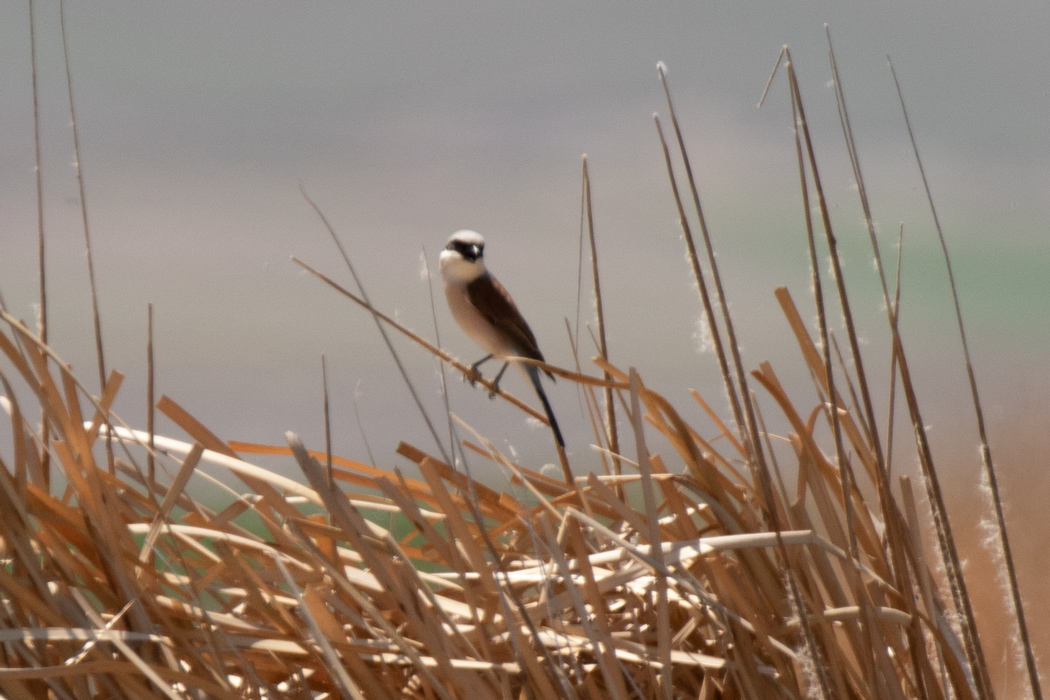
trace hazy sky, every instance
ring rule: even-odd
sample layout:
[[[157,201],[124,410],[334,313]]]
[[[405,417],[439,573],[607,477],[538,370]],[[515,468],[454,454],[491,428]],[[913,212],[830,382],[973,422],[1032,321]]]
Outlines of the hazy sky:
[[[874,372],[888,367],[881,305],[836,116],[823,25],[829,23],[883,244],[892,262],[898,225],[905,223],[904,329],[934,407],[959,403],[963,378],[943,270],[885,57],[894,58],[955,261],[982,387],[995,416],[1030,409],[1047,385],[1050,145],[1049,10],[1044,3],[857,3],[673,3],[658,9],[635,3],[217,3],[98,2],[68,4],[69,49],[108,363],[129,373],[118,408],[132,424],[142,425],[146,302],[154,303],[158,385],[224,438],[279,442],[290,428],[318,447],[321,439],[320,354],[328,356],[338,452],[365,459],[350,398],[356,388],[362,421],[379,463],[392,464],[398,439],[433,448],[369,317],[288,262],[294,254],[346,283],[348,276],[320,222],[299,193],[302,183],[340,233],[376,305],[432,338],[428,289],[419,277],[424,250],[436,275],[436,256],[453,230],[472,227],[487,237],[489,265],[516,297],[552,363],[572,365],[564,319],[575,322],[581,154],[588,153],[613,361],[634,366],[702,426],[685,390],[694,386],[722,407],[715,359],[696,352],[697,296],[691,280],[651,116],[667,114],[654,65],[665,61],[750,367],[771,358],[805,405],[814,400],[771,293],[786,283],[801,306],[809,301],[804,234],[783,72],[762,109],[755,106],[782,44],[790,45],[802,85]],[[94,384],[93,342],[56,1],[37,0],[37,25],[52,340],[57,350]],[[27,7],[8,4],[0,23],[0,291],[17,315],[32,319],[36,297],[36,225]],[[501,444],[549,461],[549,437],[456,381],[452,409]],[[574,453],[587,460],[588,424],[574,391],[560,383],[550,392]],[[435,418],[442,421],[434,363],[410,344],[397,345]],[[442,343],[468,362],[480,354],[452,323],[435,286]],[[516,377],[506,387],[531,399]]]

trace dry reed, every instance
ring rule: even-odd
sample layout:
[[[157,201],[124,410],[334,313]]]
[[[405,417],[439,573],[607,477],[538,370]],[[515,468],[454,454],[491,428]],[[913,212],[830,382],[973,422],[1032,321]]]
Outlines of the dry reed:
[[[814,424],[824,413],[819,406],[797,411],[767,364],[754,374],[792,422],[799,474],[791,495],[776,489],[773,505],[785,527],[779,534],[766,531],[763,494],[731,467],[744,453],[719,454],[659,395],[645,388],[638,375],[601,362],[613,383],[589,377],[586,390],[608,387],[619,396],[634,430],[659,434],[668,453],[640,453],[638,474],[586,475],[567,485],[510,461],[486,442],[467,443],[476,455],[503,465],[536,498],[533,504],[468,480],[459,470],[405,443],[398,452],[419,467],[419,481],[334,456],[330,476],[322,452],[309,453],[293,435],[288,448],[223,442],[165,396],[157,407],[193,437],[193,444],[155,435],[156,460],[175,472],[169,483],[150,482],[129,451],[115,458],[115,476],[97,463],[92,449],[111,429],[103,418],[116,392],[89,403],[71,375],[22,325],[6,315],[10,335],[0,336],[0,349],[43,406],[54,434],[52,463],[69,482],[59,494],[42,487],[38,436],[8,392],[16,461],[0,470],[4,665],[0,685],[7,697],[132,697],[164,692],[174,697],[294,697],[319,693],[352,697],[520,697],[526,687],[534,697],[801,697],[815,681],[814,664],[822,664],[835,696],[914,697],[919,684],[972,698],[965,657],[923,556],[918,529],[908,530],[907,559],[918,583],[904,595],[894,586],[881,518],[855,489],[852,494],[859,558],[849,557],[839,471],[813,441]],[[184,487],[203,461],[229,469],[248,489],[218,514],[191,500]],[[306,486],[244,461],[250,454],[293,454],[310,483]],[[840,415],[861,475],[873,475],[870,449],[850,413]],[[808,359],[817,356],[785,289],[777,291]],[[784,593],[788,575],[797,582],[813,646],[803,643],[798,609]],[[111,428],[115,442],[144,450],[150,435],[120,426]],[[247,531],[234,518],[250,508],[262,519],[264,535]],[[651,495],[641,507],[611,487],[633,485]],[[396,534],[375,523],[392,511],[402,516],[405,531]],[[925,642],[918,657],[909,651],[913,627]]]

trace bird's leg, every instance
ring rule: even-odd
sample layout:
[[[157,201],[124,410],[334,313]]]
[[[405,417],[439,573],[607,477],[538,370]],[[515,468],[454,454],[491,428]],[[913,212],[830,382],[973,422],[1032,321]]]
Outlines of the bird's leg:
[[[504,362],[503,366],[497,374],[495,378],[492,383],[492,389],[490,390],[489,397],[491,399],[495,398],[495,397],[498,392],[499,388],[499,383],[510,362]]]
[[[490,353],[471,365],[468,372],[463,377],[470,382],[471,386],[475,386],[477,381],[482,378],[480,373],[477,368],[482,364],[492,358],[494,356]]]

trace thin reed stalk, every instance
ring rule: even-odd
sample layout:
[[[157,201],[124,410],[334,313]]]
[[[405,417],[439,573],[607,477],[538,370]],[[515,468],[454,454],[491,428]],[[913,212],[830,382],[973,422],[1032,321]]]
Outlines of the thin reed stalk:
[[[43,177],[41,151],[39,102],[39,90],[37,76],[37,56],[34,1],[29,0],[28,6],[29,14],[29,25],[34,132],[34,161],[36,193],[38,252],[38,301],[39,305],[38,322],[39,333],[42,341],[46,344],[48,339],[48,316],[46,258],[46,245],[43,198]],[[40,469],[46,479],[50,476],[50,461],[48,451],[44,449]],[[51,439],[46,427],[42,430],[41,441],[46,444]],[[47,421],[41,416],[41,425],[46,426]]]
[[[603,360],[608,361],[609,355],[604,312],[601,289],[591,193],[591,184],[586,154],[582,160],[583,194],[583,202],[586,214],[587,234],[590,250],[596,324],[599,354]],[[618,429],[616,418],[615,404],[610,386],[603,387],[605,419],[606,443],[612,458],[613,474],[622,475],[622,466],[618,456],[620,452]],[[606,382],[611,382],[611,376],[605,372],[604,377]]]

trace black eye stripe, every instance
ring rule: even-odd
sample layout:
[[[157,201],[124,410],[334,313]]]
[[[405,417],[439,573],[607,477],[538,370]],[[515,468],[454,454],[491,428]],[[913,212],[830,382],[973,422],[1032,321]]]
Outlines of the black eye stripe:
[[[448,244],[447,248],[451,250],[455,250],[468,260],[473,261],[483,256],[483,245],[478,245],[461,241],[452,241]]]

